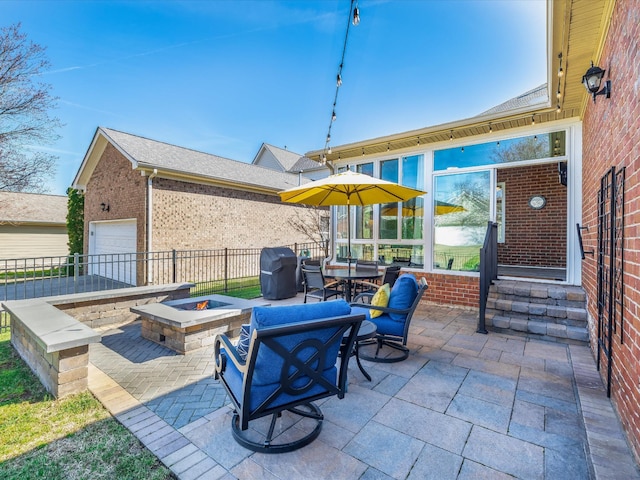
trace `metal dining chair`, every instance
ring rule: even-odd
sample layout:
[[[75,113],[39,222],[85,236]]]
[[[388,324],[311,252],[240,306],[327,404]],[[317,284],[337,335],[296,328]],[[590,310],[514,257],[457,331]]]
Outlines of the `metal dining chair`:
[[[365,260],[357,259],[355,268],[356,272],[361,273],[371,273],[372,277],[370,278],[375,278],[379,275],[378,266],[378,261],[370,260]],[[354,294],[358,294],[370,289],[371,282],[364,280],[355,280],[353,287]]]
[[[302,271],[304,278],[304,303],[307,303],[307,297],[314,298],[323,301],[335,296],[336,298],[344,296],[344,290],[340,281],[326,282],[324,276],[320,267],[310,266],[303,266]]]

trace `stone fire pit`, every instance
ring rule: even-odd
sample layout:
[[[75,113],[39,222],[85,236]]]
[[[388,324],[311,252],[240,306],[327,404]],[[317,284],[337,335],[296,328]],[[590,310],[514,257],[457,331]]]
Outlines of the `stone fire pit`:
[[[225,333],[231,336],[236,336],[242,324],[249,322],[253,306],[270,305],[262,300],[247,300],[221,295],[210,295],[199,297],[182,299],[165,302],[132,307],[130,311],[139,315],[142,321],[142,337],[167,347],[181,354],[185,354],[189,352],[212,344],[216,334]]]

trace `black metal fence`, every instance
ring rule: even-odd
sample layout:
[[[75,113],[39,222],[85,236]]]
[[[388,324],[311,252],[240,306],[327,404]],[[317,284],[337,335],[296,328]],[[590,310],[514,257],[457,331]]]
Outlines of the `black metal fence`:
[[[224,293],[253,288],[260,290],[260,248],[244,249],[226,249],[121,253],[117,254],[81,255],[0,260],[0,300],[15,300],[121,288],[125,287],[187,282],[196,284],[192,296],[215,293]],[[284,246],[291,248],[297,255],[315,258],[325,258],[325,248],[315,243],[296,243]],[[0,331],[7,326],[6,315],[0,315]]]

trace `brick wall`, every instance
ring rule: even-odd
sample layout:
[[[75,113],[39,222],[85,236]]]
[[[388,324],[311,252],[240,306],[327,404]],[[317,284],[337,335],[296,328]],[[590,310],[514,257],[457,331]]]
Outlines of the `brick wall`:
[[[617,0],[599,66],[607,71],[606,77],[612,80],[612,92],[610,100],[599,95],[595,104],[589,99],[583,122],[583,214],[582,223],[590,229],[582,233],[586,250],[592,249],[597,250],[597,196],[601,178],[612,165],[618,168],[626,166],[624,232],[624,343],[622,343],[618,328],[613,340],[612,400],[621,420],[636,458],[640,460],[640,317],[640,260],[637,254],[640,249],[640,181],[640,55],[640,3],[636,0]],[[587,293],[592,347],[595,354],[597,319],[597,256],[587,256],[583,263],[583,286]],[[589,65],[581,66],[586,71]],[[601,369],[601,374],[605,374],[606,369]]]
[[[153,250],[243,248],[257,248],[288,244],[309,242],[308,238],[292,229],[288,224],[288,219],[293,217],[303,206],[284,204],[274,195],[268,195],[206,185],[156,178],[153,185]]]
[[[469,276],[431,273],[416,273],[418,279],[424,276],[429,286],[423,298],[422,302],[446,305],[454,305],[464,307],[471,307],[477,309],[479,304],[479,277],[475,276]]]
[[[146,223],[145,219],[146,205],[146,177],[142,177],[139,171],[134,171],[130,162],[114,147],[109,142],[87,185],[84,208],[85,221],[84,230],[84,251],[88,254],[89,230],[89,222],[135,218],[137,222],[137,251],[145,251]],[[101,203],[109,204],[109,211],[102,211]]]
[[[297,205],[283,204],[277,196],[165,179],[156,177],[153,181],[153,250],[243,248],[272,246],[310,242],[306,236],[293,230],[288,223],[288,218],[294,218],[304,207]],[[108,144],[88,183],[85,199],[85,252],[88,252],[89,222],[135,218],[137,222],[137,251],[147,251],[146,224],[147,177],[142,177],[139,171],[132,170],[131,163],[112,145]],[[101,203],[109,204],[109,212],[102,211]],[[140,285],[143,281],[141,270],[138,279]]]
[[[566,267],[566,231],[567,189],[558,180],[557,163],[551,164],[502,169],[498,170],[498,182],[505,182],[505,243],[498,244],[498,263],[505,265],[520,265],[546,267]],[[540,210],[533,210],[528,204],[530,197],[539,194],[543,195],[548,203]]]

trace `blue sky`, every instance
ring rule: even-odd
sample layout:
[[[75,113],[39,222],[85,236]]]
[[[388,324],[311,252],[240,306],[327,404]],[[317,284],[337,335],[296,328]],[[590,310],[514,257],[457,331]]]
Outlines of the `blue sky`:
[[[20,22],[29,39],[45,47],[53,67],[42,79],[51,84],[60,106],[54,113],[65,125],[59,132],[61,139],[48,150],[59,157],[57,174],[48,187],[50,193],[65,194],[99,125],[250,163],[263,142],[301,153],[323,148],[331,113],[350,0],[300,1],[58,1],[0,0],[0,26]],[[331,143],[337,145],[429,126],[469,117],[546,82],[546,2],[542,0],[358,0],[362,23],[351,26]]]

